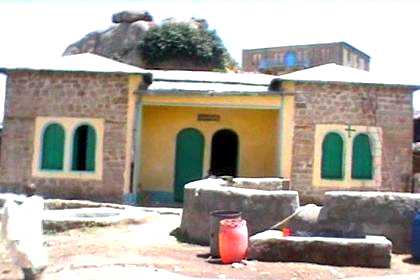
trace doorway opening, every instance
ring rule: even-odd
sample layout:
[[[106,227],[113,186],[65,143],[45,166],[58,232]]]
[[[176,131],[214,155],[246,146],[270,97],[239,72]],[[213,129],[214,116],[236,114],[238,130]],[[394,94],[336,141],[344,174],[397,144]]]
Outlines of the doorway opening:
[[[226,175],[236,177],[237,175],[237,168],[239,144],[238,135],[234,131],[227,129],[221,129],[214,134],[212,138],[211,151],[210,175],[222,176]]]

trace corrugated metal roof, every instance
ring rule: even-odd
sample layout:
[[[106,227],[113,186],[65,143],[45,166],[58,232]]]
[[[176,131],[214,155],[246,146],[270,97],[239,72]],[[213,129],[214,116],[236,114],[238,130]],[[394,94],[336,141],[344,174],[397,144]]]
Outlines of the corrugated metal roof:
[[[202,94],[223,93],[235,94],[244,93],[267,93],[269,85],[275,76],[251,73],[230,73],[203,71],[160,70],[151,70],[153,77],[153,83],[148,87],[147,91],[151,93],[175,92],[178,93],[195,93]]]
[[[249,85],[237,84],[221,83],[213,82],[209,83],[203,82],[192,82],[162,81],[158,81],[154,80],[152,84],[148,87],[148,91],[151,91],[155,93],[164,92],[174,91],[193,92],[217,93],[228,92],[232,93],[255,92],[268,92],[268,86],[266,85],[261,86],[257,85]]]
[[[399,79],[392,75],[388,75],[378,74],[345,66],[338,65],[333,63],[323,65],[307,69],[294,72],[288,74],[280,75],[279,78],[283,80],[302,81],[325,82],[336,82],[353,83],[370,84],[393,85],[412,86],[410,87],[420,88],[420,86],[412,81]]]
[[[274,77],[271,75],[251,73],[229,73],[221,72],[199,71],[192,71],[170,70],[149,70],[153,75],[153,81],[169,81],[176,82],[180,81],[189,82],[224,83],[252,85],[268,86]]]
[[[59,57],[53,60],[43,60],[19,63],[17,62],[8,63],[3,61],[0,66],[0,70],[6,71],[21,70],[41,70],[75,72],[85,72],[108,73],[116,73],[139,74],[148,73],[148,71],[141,68],[123,63],[97,55],[89,53],[88,53]]]

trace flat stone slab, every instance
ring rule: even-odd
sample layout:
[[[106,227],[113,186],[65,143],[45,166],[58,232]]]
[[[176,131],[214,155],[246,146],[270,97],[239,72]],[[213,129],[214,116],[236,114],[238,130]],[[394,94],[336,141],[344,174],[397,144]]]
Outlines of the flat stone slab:
[[[276,230],[268,230],[251,237],[248,250],[248,258],[262,261],[305,262],[341,266],[352,266],[390,268],[392,244],[389,240],[381,236],[366,236],[366,238],[343,238],[321,237],[307,237],[293,236],[283,237],[281,232]]]
[[[221,179],[206,179],[190,183],[185,186],[183,212],[180,231],[185,241],[205,245],[209,245],[210,221],[210,212],[217,210],[225,210],[238,211],[242,212],[242,217],[247,221],[248,231],[250,235],[266,230],[278,222],[292,214],[299,206],[299,200],[297,191],[287,191],[281,190],[273,191],[232,187],[227,186],[225,181]]]
[[[123,223],[132,224],[144,222],[151,214],[147,213],[144,211],[130,211],[129,209],[123,210],[104,207],[97,208],[83,208],[75,209],[53,210],[45,210],[43,224],[45,230],[58,231],[63,231],[76,228],[99,226],[108,226]]]

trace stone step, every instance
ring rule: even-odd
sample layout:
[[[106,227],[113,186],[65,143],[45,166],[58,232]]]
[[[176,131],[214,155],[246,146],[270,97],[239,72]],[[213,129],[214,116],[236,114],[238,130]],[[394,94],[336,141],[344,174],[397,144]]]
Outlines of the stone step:
[[[345,238],[323,237],[309,237],[293,236],[283,237],[281,232],[276,230],[270,230],[255,235],[250,238],[250,242],[248,250],[248,258],[261,261],[304,262],[341,266],[352,266],[390,268],[392,244],[389,240],[382,236],[366,236],[366,238]]]

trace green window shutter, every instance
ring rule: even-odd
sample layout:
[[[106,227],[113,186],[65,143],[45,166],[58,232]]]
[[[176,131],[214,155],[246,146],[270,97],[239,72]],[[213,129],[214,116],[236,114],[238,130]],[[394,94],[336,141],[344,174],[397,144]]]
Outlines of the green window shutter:
[[[92,127],[88,126],[87,133],[87,138],[86,165],[86,170],[89,171],[94,171],[95,169],[96,149],[96,135],[95,131]]]
[[[43,135],[42,142],[42,150],[41,169],[50,170],[63,170],[64,148],[64,144],[65,134],[64,130],[62,126],[58,124],[50,124],[45,130]]]
[[[343,179],[343,140],[341,136],[337,133],[328,133],[325,137],[322,144],[322,157],[321,178],[328,179]]]
[[[73,139],[73,147],[72,166],[72,170],[85,171],[95,171],[96,147],[96,133],[94,129],[90,126],[86,125],[82,125],[76,129]]]
[[[370,142],[368,135],[364,134],[360,134],[354,138],[353,143],[352,166],[352,178],[357,179],[373,179],[373,159]]]

